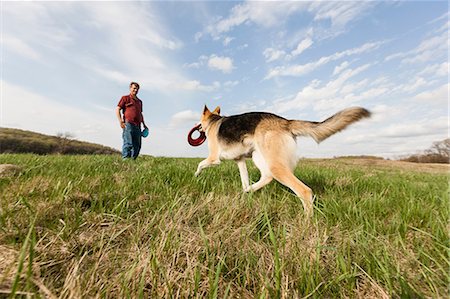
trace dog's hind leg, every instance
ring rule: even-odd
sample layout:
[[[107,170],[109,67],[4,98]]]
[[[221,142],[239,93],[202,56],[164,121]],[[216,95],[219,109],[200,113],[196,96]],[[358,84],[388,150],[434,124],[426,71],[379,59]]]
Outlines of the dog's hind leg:
[[[236,161],[237,164],[239,169],[242,185],[244,191],[248,189],[249,187],[249,181],[248,172],[245,159],[244,157],[243,159],[239,160]]]
[[[291,171],[290,169],[281,163],[273,163],[270,167],[272,174],[277,181],[290,188],[301,200],[305,211],[307,215],[312,215],[313,211],[313,194],[311,188],[310,188],[296,177]]]
[[[258,144],[263,160],[267,166],[269,174],[279,182],[288,187],[299,197],[302,202],[305,211],[307,215],[312,215],[313,211],[313,194],[311,189],[296,177],[293,173],[297,161],[295,152],[296,150],[296,144],[295,139],[288,135],[277,134],[276,132],[266,132],[265,137],[266,140],[270,139],[271,143],[263,142]]]

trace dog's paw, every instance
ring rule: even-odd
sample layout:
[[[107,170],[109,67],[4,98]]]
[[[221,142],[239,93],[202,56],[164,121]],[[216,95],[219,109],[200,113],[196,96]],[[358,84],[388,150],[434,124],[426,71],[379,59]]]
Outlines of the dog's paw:
[[[196,171],[194,174],[195,177],[198,177],[201,171]]]
[[[248,187],[243,188],[243,192],[245,193],[249,193],[253,191],[251,187],[252,186],[248,186]]]

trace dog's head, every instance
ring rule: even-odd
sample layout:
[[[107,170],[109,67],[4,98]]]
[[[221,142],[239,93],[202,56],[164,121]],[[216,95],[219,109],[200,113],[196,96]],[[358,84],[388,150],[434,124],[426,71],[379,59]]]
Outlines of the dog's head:
[[[218,106],[211,112],[205,104],[204,109],[201,118],[200,122],[201,126],[199,130],[203,132],[206,131],[206,130],[210,123],[212,119],[219,117],[220,117],[220,107]]]

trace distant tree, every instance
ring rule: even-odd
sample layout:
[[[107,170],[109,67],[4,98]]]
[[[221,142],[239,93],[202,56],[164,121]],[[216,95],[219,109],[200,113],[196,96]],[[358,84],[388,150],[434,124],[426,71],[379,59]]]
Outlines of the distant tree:
[[[430,148],[420,153],[412,155],[405,157],[400,160],[411,162],[424,163],[443,163],[450,164],[450,139],[445,139],[445,140],[434,142]]]
[[[59,146],[58,153],[63,154],[67,153],[68,148],[72,139],[74,139],[75,135],[73,133],[67,132],[59,132],[55,135],[58,137],[60,142]]]
[[[428,153],[433,154],[437,154],[448,159],[450,159],[450,138],[448,138],[442,141],[434,142],[431,147],[431,148],[426,151]]]
[[[58,132],[56,135],[57,137],[65,139],[73,139],[75,138],[75,134],[74,134],[70,132]]]

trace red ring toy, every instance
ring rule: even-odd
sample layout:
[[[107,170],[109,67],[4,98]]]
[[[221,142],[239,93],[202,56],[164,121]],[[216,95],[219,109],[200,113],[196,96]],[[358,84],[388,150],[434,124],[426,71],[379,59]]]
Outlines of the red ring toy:
[[[206,136],[204,132],[199,130],[201,126],[201,124],[199,124],[197,125],[191,129],[188,135],[188,143],[192,146],[198,146],[202,144],[206,139]],[[200,132],[200,136],[196,139],[194,139],[193,140],[192,135],[195,131],[199,131]]]

